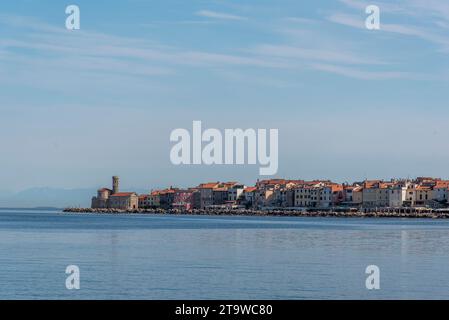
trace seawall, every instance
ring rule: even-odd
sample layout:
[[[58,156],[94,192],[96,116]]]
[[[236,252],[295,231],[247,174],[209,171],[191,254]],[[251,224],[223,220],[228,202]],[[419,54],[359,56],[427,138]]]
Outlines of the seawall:
[[[353,210],[298,210],[280,209],[266,210],[244,209],[209,209],[211,210],[196,209],[187,211],[176,209],[135,209],[131,210],[113,209],[72,208],[65,208],[63,212],[74,213],[112,214],[166,214],[205,215],[218,216],[222,215],[233,216],[280,216],[303,217],[354,217],[401,218],[425,218],[442,219],[449,218],[449,210],[417,209],[410,208],[392,209],[375,209]]]

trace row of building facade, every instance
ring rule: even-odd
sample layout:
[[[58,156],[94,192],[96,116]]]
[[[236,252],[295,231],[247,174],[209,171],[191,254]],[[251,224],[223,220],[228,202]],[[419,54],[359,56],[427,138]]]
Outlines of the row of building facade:
[[[134,209],[143,208],[154,208],[187,210],[198,209],[229,208],[250,208],[254,209],[275,208],[306,209],[310,208],[325,209],[338,207],[357,208],[384,208],[421,207],[442,208],[448,206],[449,190],[449,180],[427,177],[421,177],[414,179],[393,179],[389,181],[377,180],[367,180],[350,184],[346,183],[340,184],[327,180],[317,180],[311,181],[278,179],[258,180],[254,186],[249,186],[236,182],[211,182],[199,184],[198,186],[185,189],[171,187],[163,190],[154,190],[146,194],[139,195],[134,192],[119,192],[119,178],[114,176],[112,189],[105,188],[99,189],[96,196],[92,198],[92,208]]]

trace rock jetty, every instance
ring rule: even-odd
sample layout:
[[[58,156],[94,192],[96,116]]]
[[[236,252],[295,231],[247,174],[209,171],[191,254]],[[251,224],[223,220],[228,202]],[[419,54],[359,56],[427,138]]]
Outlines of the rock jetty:
[[[63,212],[74,213],[113,214],[156,214],[179,215],[199,215],[222,216],[279,216],[302,217],[344,217],[348,218],[353,217],[366,218],[425,218],[442,219],[449,218],[449,209],[443,210],[437,210],[425,208],[406,208],[384,209],[365,209],[361,210],[347,209],[320,210],[318,209],[298,210],[282,209],[268,209],[264,210],[248,209],[195,209],[187,211],[176,209],[164,209],[160,208],[150,209],[135,209],[131,210],[109,209],[74,208],[65,208]]]

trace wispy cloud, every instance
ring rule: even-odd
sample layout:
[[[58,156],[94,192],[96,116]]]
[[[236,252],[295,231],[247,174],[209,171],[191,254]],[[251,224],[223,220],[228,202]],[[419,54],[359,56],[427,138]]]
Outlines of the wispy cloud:
[[[385,64],[385,63],[375,58],[366,57],[347,50],[335,48],[309,48],[297,46],[281,45],[261,45],[255,48],[255,52],[268,56],[279,57],[307,61],[323,61],[347,64],[365,64],[370,65],[377,64]]]
[[[431,42],[440,46],[441,51],[449,52],[449,37],[441,34],[433,30],[428,27],[420,27],[411,25],[397,24],[386,23],[382,22],[380,28],[380,33],[381,31],[392,33],[409,36],[417,37],[421,39],[426,41]],[[328,20],[332,22],[347,26],[361,29],[365,29],[364,21],[362,16],[353,14],[339,13],[334,13],[329,16]]]
[[[378,5],[383,13],[386,13],[400,15],[405,15],[411,17],[437,17],[441,19],[449,21],[449,4],[447,1],[437,0],[409,0],[385,1],[349,0],[341,0],[339,1],[351,9],[364,10],[369,5],[373,4]]]
[[[160,76],[174,74],[179,66],[199,66],[208,67],[228,65],[233,66],[246,66],[272,68],[283,67],[282,64],[271,59],[248,55],[221,53],[186,49],[167,46],[147,40],[109,35],[95,32],[80,30],[76,32],[69,32],[63,28],[58,28],[48,24],[15,16],[8,17],[3,15],[0,19],[0,24],[12,27],[20,35],[12,37],[3,37],[0,41],[0,62],[8,63],[15,62],[20,65],[42,65],[46,62],[49,68],[64,67],[64,70],[73,66],[74,72],[103,72],[109,75],[112,73],[143,76]]]
[[[247,20],[247,18],[245,17],[231,14],[213,11],[207,10],[201,10],[194,13],[198,16],[217,19],[232,20]]]
[[[71,71],[73,75],[84,73],[95,74],[96,80],[102,77],[111,82],[114,78],[119,83],[123,82],[121,77],[126,77],[127,81],[131,77],[145,78],[170,77],[185,72],[183,68],[198,67],[208,70],[213,68],[218,72],[228,67],[227,76],[232,72],[241,73],[239,67],[278,69],[283,72],[290,69],[301,70],[312,69],[358,79],[395,79],[407,75],[393,70],[378,72],[347,68],[355,66],[373,67],[382,65],[394,69],[389,63],[362,50],[357,49],[340,39],[333,40],[321,32],[320,22],[309,19],[284,19],[285,22],[295,25],[296,29],[289,29],[288,33],[284,28],[277,29],[279,39],[270,43],[256,44],[246,48],[232,48],[210,51],[171,46],[146,39],[118,36],[83,30],[69,32],[62,27],[57,27],[38,21],[21,17],[0,15],[0,24],[14,29],[18,35],[0,38],[0,69],[10,65],[29,66],[38,72],[46,73],[52,70],[52,76],[57,78],[59,73]],[[223,19],[244,19],[241,17],[206,11],[199,11],[205,16]],[[340,17],[334,14],[335,22],[354,24],[351,15]],[[297,23],[308,23],[308,29],[298,28]],[[317,42],[318,38],[325,39]]]
[[[312,64],[311,66],[313,69],[326,72],[353,78],[363,80],[377,80],[400,79],[410,79],[416,76],[406,72],[388,71],[374,71],[362,70],[350,67],[333,65],[329,64],[320,64]]]
[[[376,1],[375,4],[379,6],[381,13],[381,22],[380,31],[388,32],[403,35],[416,37],[435,44],[439,46],[441,52],[449,52],[449,36],[446,30],[449,22],[449,3],[444,1],[434,0],[411,0],[407,1],[401,0],[394,3],[382,1]],[[364,28],[364,16],[359,12],[364,9],[368,5],[373,3],[366,1],[344,0],[339,1],[352,9],[356,9],[359,13],[358,14],[336,13],[331,14],[328,18],[329,21],[356,28]],[[395,16],[399,18],[407,16],[408,24],[392,23]],[[384,22],[383,14],[386,13],[390,15]]]
[[[364,21],[362,16],[358,15],[341,13],[334,13],[327,17],[329,21],[343,25],[344,25],[356,28],[364,29],[365,27]],[[383,28],[383,23],[382,26]]]

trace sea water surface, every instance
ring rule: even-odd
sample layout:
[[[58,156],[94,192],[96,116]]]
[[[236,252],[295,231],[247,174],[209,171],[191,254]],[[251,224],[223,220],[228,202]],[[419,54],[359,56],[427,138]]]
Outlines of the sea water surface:
[[[63,213],[57,211],[1,209],[0,214],[0,299],[445,299],[449,298],[449,221],[414,219],[259,217],[168,215],[108,215]],[[365,270],[368,265],[377,265],[380,269],[380,290],[368,290],[365,285],[366,277]],[[80,290],[68,290],[65,284],[67,275],[65,271],[68,265],[77,265],[80,270]]]

